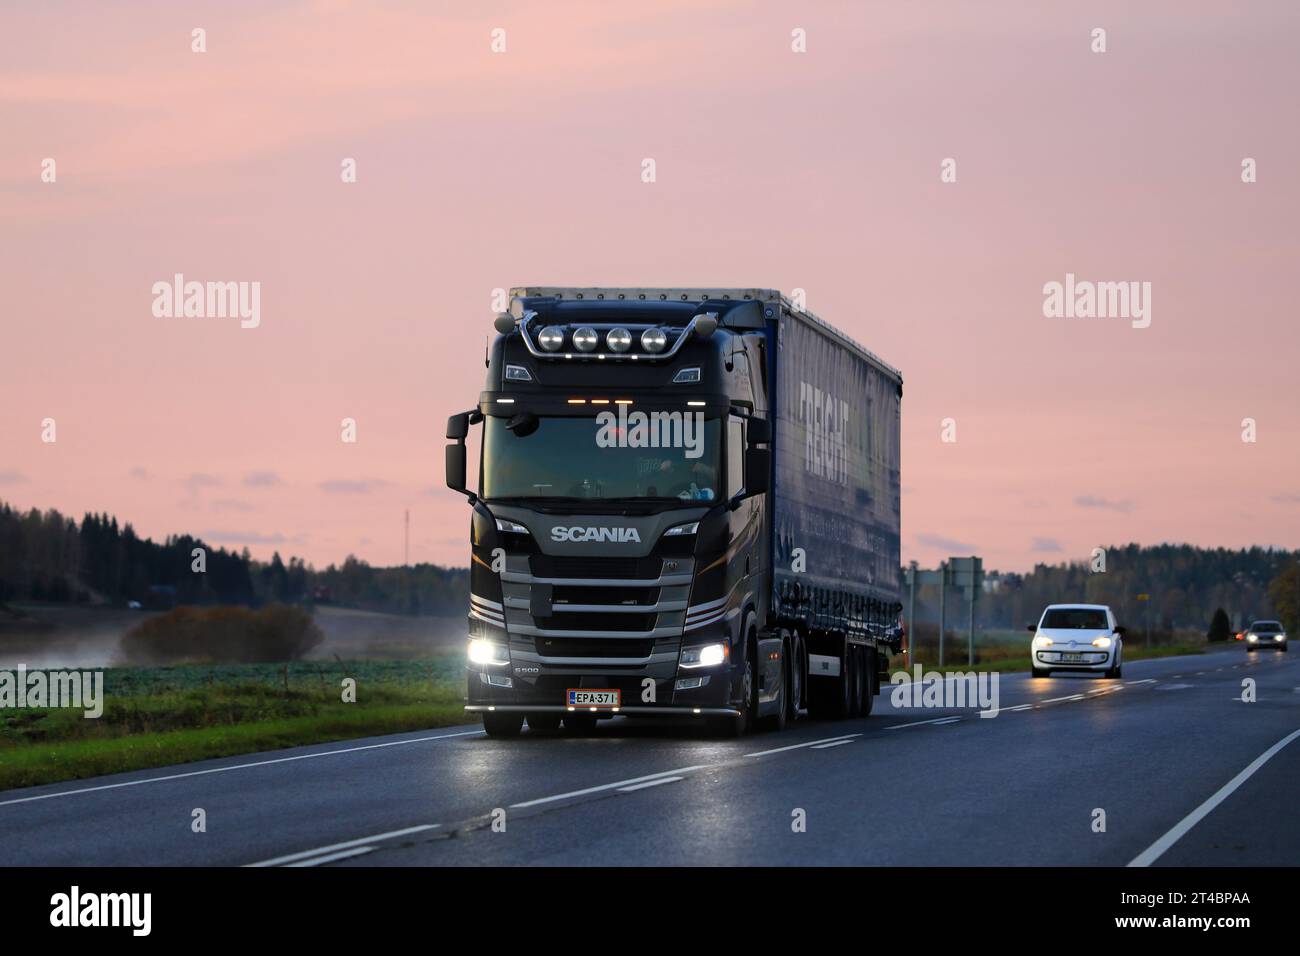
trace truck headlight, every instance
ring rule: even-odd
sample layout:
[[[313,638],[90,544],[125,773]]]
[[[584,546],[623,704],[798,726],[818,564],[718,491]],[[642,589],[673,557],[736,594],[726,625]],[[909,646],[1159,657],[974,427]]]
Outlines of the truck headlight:
[[[729,657],[729,646],[724,643],[715,643],[691,648],[687,648],[682,651],[679,665],[684,668],[692,668],[714,666],[724,663]]]
[[[526,527],[516,522],[501,518],[496,518],[496,526],[499,531],[520,534],[529,535],[530,533]]]
[[[468,658],[473,663],[483,665],[503,665],[509,663],[508,653],[504,646],[494,641],[476,638],[469,641],[468,648]]]
[[[641,345],[644,350],[649,353],[658,353],[663,351],[667,342],[667,337],[664,331],[658,328],[650,328],[643,331],[641,338]]]
[[[548,326],[543,328],[539,335],[539,343],[544,350],[552,352],[557,351],[563,346],[564,338],[564,332],[563,328],[556,326]]]
[[[678,525],[670,528],[664,532],[664,536],[678,536],[695,534],[698,531],[699,521]]]
[[[1111,638],[1107,636],[1102,636],[1092,640],[1092,645],[1099,648],[1108,648],[1111,646],[1112,642]]]

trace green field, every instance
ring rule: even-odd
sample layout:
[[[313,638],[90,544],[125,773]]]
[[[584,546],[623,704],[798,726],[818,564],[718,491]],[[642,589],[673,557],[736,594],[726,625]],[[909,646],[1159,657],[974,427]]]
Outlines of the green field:
[[[80,710],[30,709],[0,711],[0,790],[298,745],[431,728],[464,722],[464,658],[448,655],[417,660],[104,668],[104,711],[99,719],[86,719]],[[356,680],[356,703],[342,702],[344,677]]]

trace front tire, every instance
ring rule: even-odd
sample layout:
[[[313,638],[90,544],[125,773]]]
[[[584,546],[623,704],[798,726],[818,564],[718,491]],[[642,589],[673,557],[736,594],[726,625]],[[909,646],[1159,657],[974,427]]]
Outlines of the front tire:
[[[523,721],[523,714],[516,712],[508,712],[492,711],[483,713],[484,729],[488,736],[499,738],[517,737],[520,733]]]

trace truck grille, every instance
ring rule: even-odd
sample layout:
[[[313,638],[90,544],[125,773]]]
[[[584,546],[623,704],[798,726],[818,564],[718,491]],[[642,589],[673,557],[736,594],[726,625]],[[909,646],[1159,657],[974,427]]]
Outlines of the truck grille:
[[[531,574],[540,578],[634,579],[650,580],[659,578],[662,567],[662,559],[654,555],[642,558],[628,557],[565,556],[534,554],[530,556]]]
[[[535,618],[535,625],[545,630],[568,630],[634,632],[649,631],[653,629],[656,615],[652,613],[597,613],[567,612],[556,610],[549,616]]]
[[[635,606],[653,605],[658,601],[660,589],[648,587],[586,586],[556,585],[553,590],[553,604],[562,610],[564,604],[593,605]]]
[[[535,638],[535,645],[538,655],[545,657],[574,658],[625,658],[635,660],[643,659],[651,655],[655,643],[651,640],[618,640],[555,638]]]

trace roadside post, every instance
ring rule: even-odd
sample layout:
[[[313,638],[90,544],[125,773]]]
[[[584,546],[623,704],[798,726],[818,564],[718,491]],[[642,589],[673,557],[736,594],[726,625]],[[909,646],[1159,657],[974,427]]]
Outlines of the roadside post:
[[[953,583],[964,591],[968,606],[968,668],[974,666],[975,604],[979,593],[982,589],[983,581],[982,559],[975,556],[950,558],[947,565],[951,570]]]

